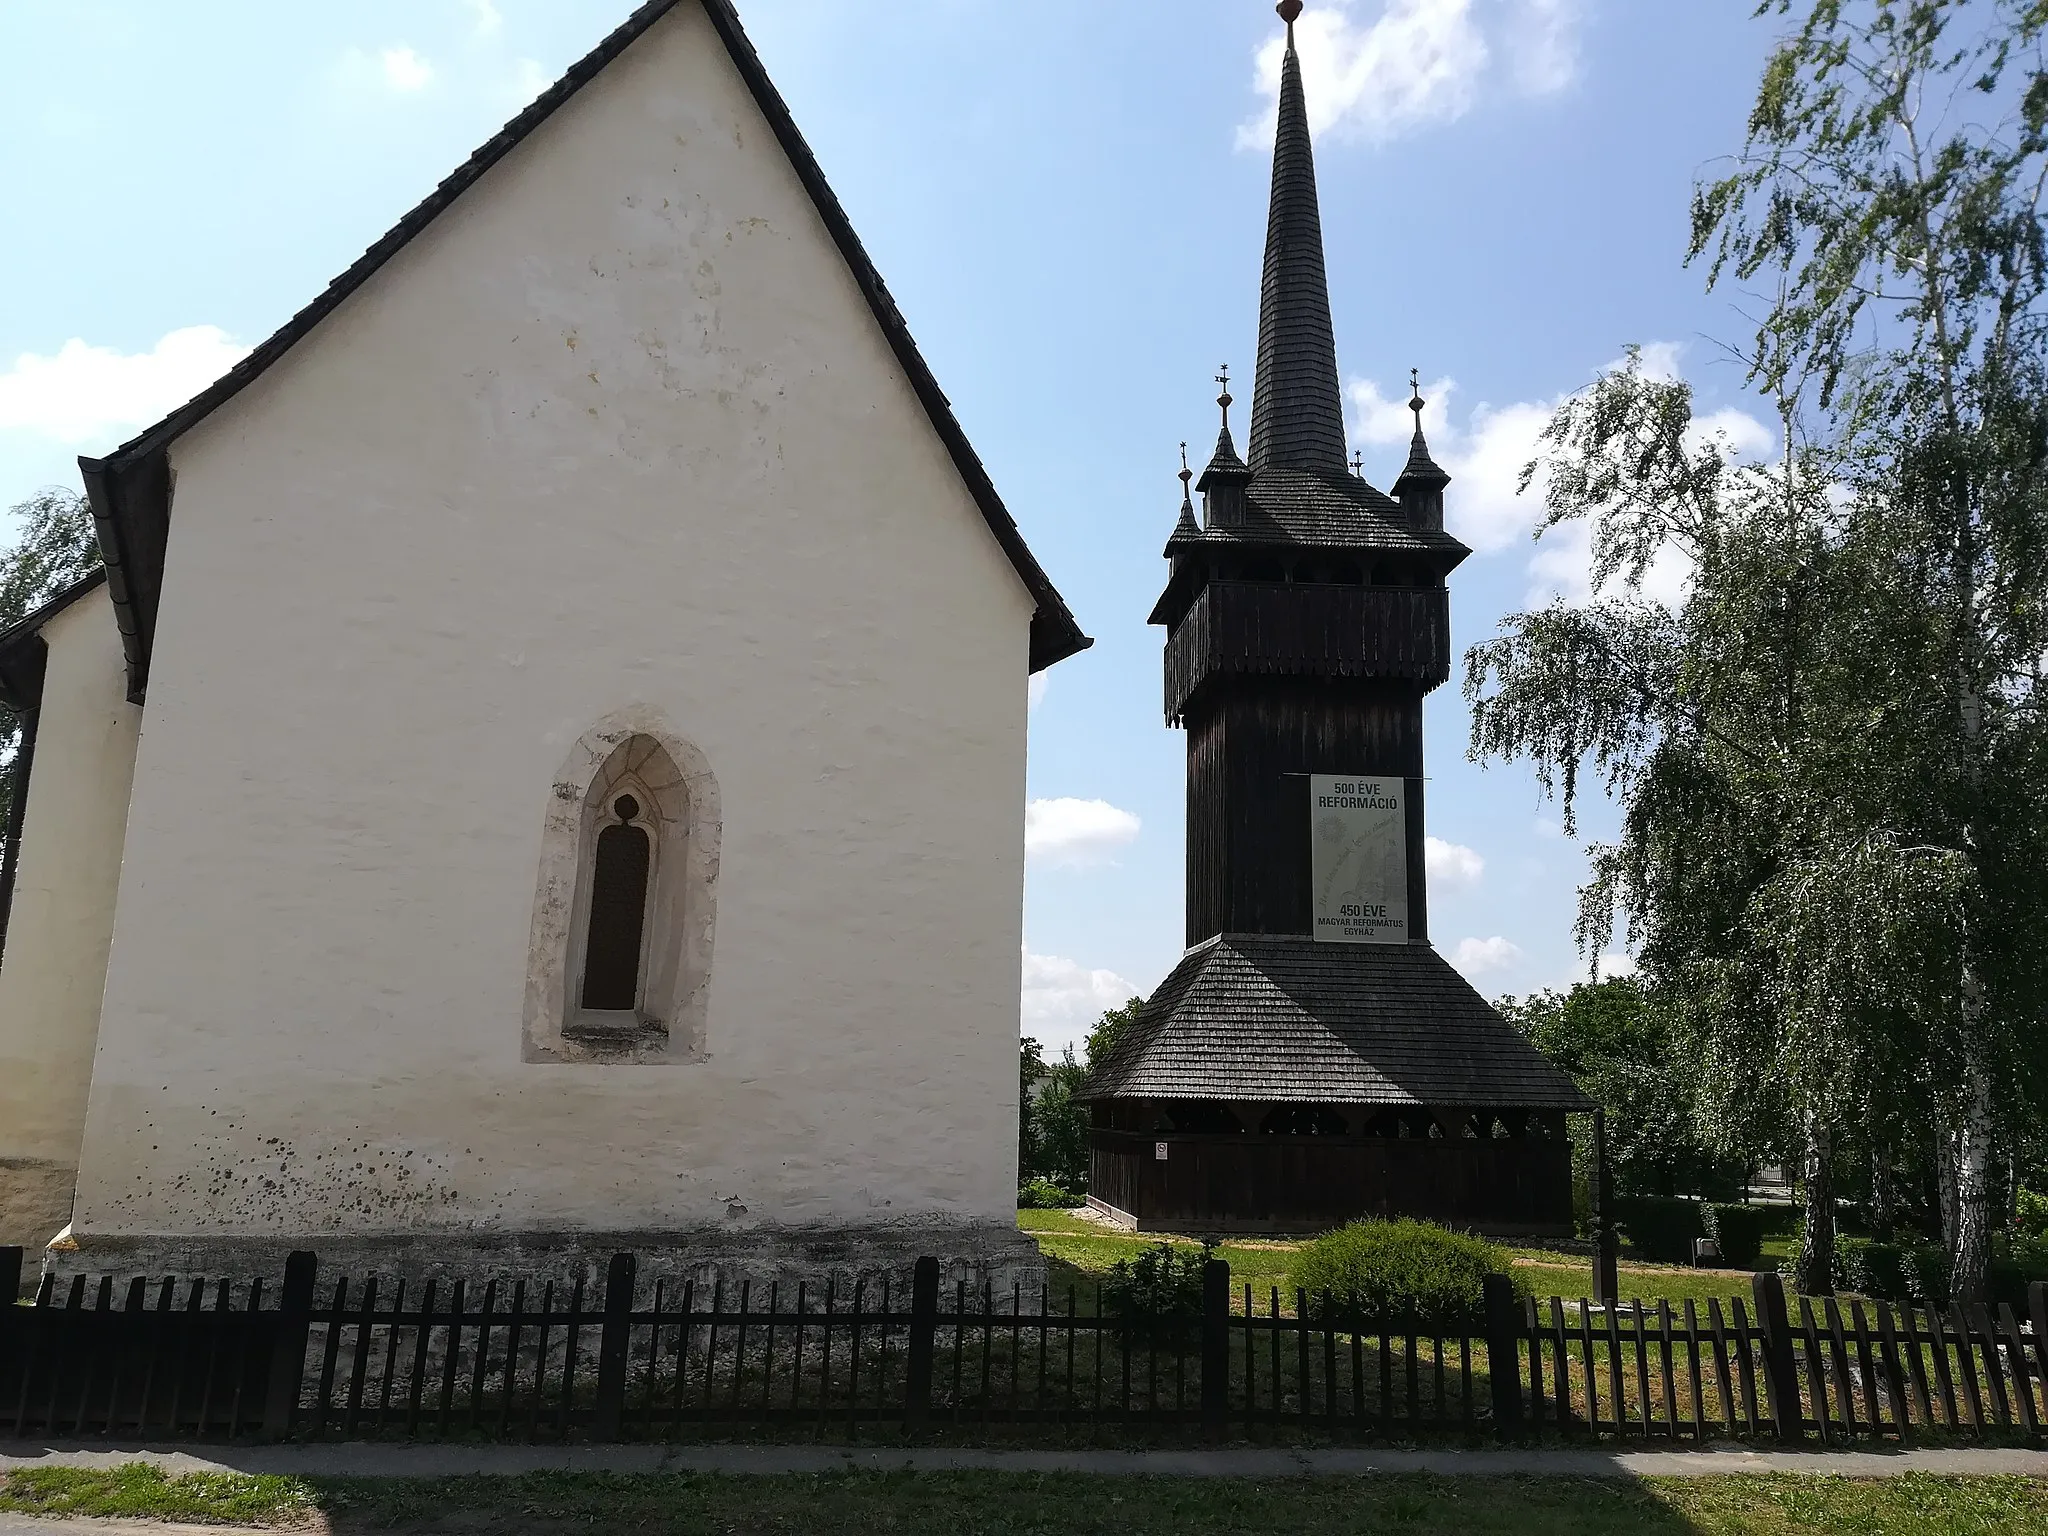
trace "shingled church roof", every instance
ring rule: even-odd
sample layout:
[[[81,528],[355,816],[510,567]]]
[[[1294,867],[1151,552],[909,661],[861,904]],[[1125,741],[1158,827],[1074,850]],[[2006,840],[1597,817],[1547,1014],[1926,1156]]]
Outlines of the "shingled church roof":
[[[1568,1076],[1519,1035],[1444,958],[1428,945],[1338,945],[1292,936],[1224,933],[1190,950],[1147,1002],[1117,1047],[1076,1095],[1083,1099],[1126,1098],[1201,1099],[1587,1111],[1594,1107]]]
[[[1229,435],[1227,381],[1224,424],[1216,452],[1196,489],[1206,491],[1218,477],[1242,477],[1245,504],[1241,521],[1215,522],[1199,530],[1177,529],[1167,550],[1206,543],[1287,544],[1380,551],[1429,552],[1445,572],[1469,556],[1470,550],[1448,532],[1416,527],[1398,501],[1353,472],[1346,460],[1346,437],[1312,148],[1299,63],[1290,22],[1279,97],[1248,464],[1239,460]]]

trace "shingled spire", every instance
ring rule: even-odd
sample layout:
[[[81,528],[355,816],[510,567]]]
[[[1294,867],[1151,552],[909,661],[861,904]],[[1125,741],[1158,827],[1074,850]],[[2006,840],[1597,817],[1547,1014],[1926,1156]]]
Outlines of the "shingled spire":
[[[1288,27],[1279,102],[1250,444],[1250,467],[1254,474],[1277,470],[1300,470],[1336,478],[1347,474],[1344,427],[1311,142],[1298,58],[1294,47],[1293,24],[1302,9],[1301,0],[1283,0],[1277,8]]]

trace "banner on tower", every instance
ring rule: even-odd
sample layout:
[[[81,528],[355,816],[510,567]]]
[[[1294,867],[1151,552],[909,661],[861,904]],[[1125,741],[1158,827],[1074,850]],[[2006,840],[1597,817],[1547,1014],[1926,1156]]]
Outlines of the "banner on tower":
[[[1310,775],[1310,799],[1314,939],[1328,943],[1408,943],[1407,849],[1404,783],[1403,779]]]

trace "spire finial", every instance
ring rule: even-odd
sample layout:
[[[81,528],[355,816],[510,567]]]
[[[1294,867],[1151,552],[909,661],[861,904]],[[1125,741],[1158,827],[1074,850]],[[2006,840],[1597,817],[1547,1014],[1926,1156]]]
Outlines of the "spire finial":
[[[1185,500],[1188,495],[1188,487],[1193,478],[1193,473],[1189,466],[1187,455],[1187,444],[1184,440],[1180,445],[1181,467],[1178,477],[1183,484]]]
[[[1287,43],[1290,51],[1294,46],[1293,30],[1294,24],[1304,10],[1302,0],[1281,0],[1276,6],[1277,13],[1286,25],[1288,34]]]
[[[1351,468],[1354,476],[1362,479],[1362,451],[1355,450],[1351,463]]]
[[[1228,411],[1234,401],[1229,389],[1229,367],[1227,363],[1222,366],[1221,371],[1214,379],[1221,387],[1218,403],[1222,411],[1222,426],[1224,431],[1228,432]]]

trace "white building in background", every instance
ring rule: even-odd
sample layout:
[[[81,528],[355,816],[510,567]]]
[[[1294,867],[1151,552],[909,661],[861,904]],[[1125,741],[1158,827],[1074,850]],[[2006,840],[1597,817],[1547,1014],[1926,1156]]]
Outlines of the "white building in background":
[[[85,473],[109,569],[0,639],[0,686],[36,723],[0,985],[0,1242],[48,1244],[74,1269],[247,1268],[295,1245],[395,1264],[614,1245],[831,1263],[881,1247],[1000,1259],[1014,1253],[1016,1055],[1027,677],[1089,643],[1020,538],[725,0],[655,0],[481,150],[319,298],[208,392]]]

